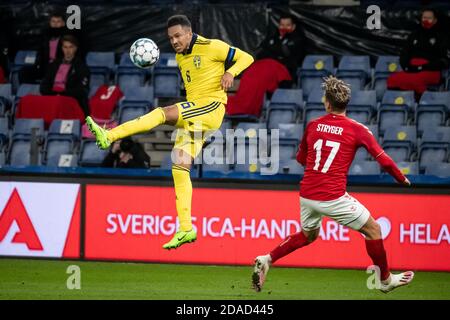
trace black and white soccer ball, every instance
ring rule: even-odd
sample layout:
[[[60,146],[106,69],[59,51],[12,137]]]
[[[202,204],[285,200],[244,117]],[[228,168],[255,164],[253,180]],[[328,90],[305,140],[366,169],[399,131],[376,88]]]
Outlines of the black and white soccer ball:
[[[150,39],[146,38],[140,38],[133,43],[130,48],[130,58],[134,65],[140,68],[148,68],[152,66],[158,62],[160,55],[160,51],[158,47],[154,41]]]

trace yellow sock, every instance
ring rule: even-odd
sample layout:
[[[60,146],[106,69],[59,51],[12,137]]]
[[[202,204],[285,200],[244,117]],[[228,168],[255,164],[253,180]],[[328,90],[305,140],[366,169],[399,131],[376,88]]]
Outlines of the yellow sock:
[[[174,181],[176,197],[176,205],[180,226],[180,231],[190,231],[192,228],[191,213],[192,191],[192,185],[190,177],[190,170],[181,166],[177,165],[172,165],[172,172]]]
[[[130,136],[134,134],[140,133],[148,131],[165,122],[165,114],[162,108],[157,108],[152,111],[142,116],[124,123],[112,129],[107,131],[108,140],[111,142]]]

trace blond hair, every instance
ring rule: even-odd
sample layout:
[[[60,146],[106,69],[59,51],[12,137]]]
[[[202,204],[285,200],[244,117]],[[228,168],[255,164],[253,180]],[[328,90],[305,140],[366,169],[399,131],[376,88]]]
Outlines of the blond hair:
[[[329,77],[323,78],[325,80],[322,84],[322,88],[325,92],[325,96],[326,100],[330,103],[333,109],[337,111],[344,111],[349,101],[351,96],[351,92],[350,85],[339,79],[331,75]]]

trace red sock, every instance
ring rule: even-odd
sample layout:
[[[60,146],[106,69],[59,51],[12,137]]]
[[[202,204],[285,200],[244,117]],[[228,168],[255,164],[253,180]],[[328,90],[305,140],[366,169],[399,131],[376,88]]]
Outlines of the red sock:
[[[307,245],[310,243],[305,235],[301,231],[290,235],[281,243],[275,249],[270,252],[270,255],[272,259],[272,263],[281,258],[296,250],[297,249]]]
[[[381,276],[381,280],[385,280],[390,276],[390,272],[387,261],[386,254],[383,243],[383,239],[379,239],[375,240],[365,240],[366,246],[367,251],[372,260],[374,264],[380,268]]]

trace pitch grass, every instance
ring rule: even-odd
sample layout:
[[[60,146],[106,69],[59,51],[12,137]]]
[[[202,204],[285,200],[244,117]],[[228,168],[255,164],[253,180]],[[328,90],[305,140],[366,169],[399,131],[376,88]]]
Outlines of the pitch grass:
[[[250,283],[252,267],[154,264],[96,262],[0,259],[0,299],[117,299],[200,300],[223,299],[252,300],[267,299],[271,300],[302,299],[450,299],[450,273],[428,272],[417,272],[414,280],[409,286],[398,289],[388,294],[384,294],[376,290],[367,290],[366,283],[368,274],[360,270],[311,269],[291,268],[271,268],[263,291],[259,293],[252,291]],[[81,270],[81,290],[70,290],[65,286],[69,276],[66,272],[69,265],[78,265]]]

